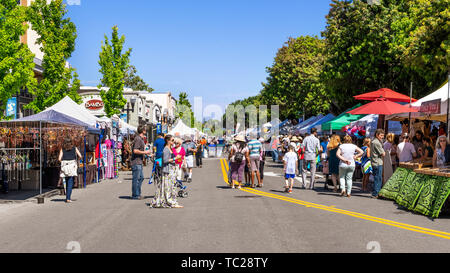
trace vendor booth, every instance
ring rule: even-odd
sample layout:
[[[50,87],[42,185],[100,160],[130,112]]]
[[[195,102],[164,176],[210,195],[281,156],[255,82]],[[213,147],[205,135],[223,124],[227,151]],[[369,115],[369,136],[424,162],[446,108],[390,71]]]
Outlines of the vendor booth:
[[[329,115],[323,116],[318,120],[317,120],[306,126],[300,129],[300,134],[302,134],[311,133],[311,129],[314,128],[315,128],[329,121],[334,119],[336,117],[332,114],[327,114]]]
[[[168,134],[169,134],[176,137],[181,137],[186,135],[190,136],[194,136],[196,135],[196,131],[188,126],[180,119],[172,130],[170,130]]]
[[[418,163],[401,163],[400,166],[380,191],[379,195],[384,198],[395,201],[399,205],[404,208],[414,212],[419,213],[432,218],[438,218],[442,211],[449,212],[450,208],[449,196],[450,194],[450,166],[442,169],[431,169],[430,162]]]
[[[436,91],[412,103],[411,106],[414,108],[418,108],[419,112],[410,114],[412,119],[425,120],[431,120],[435,121],[446,122],[447,116],[448,95],[449,91],[449,84],[448,82]],[[387,117],[388,120],[394,120],[401,121],[409,118],[409,113],[402,113],[388,116]]]
[[[366,132],[366,137],[373,137],[377,128],[379,116],[380,115],[370,114],[357,121],[351,122],[350,127],[352,128],[356,127],[361,128]],[[393,133],[396,135],[400,135],[402,132],[402,126],[400,122],[398,121],[389,121],[388,124],[388,133]]]
[[[58,185],[60,164],[58,160],[59,152],[61,148],[65,137],[69,137],[78,149],[83,153],[85,148],[84,141],[84,137],[91,131],[95,132],[95,129],[82,122],[60,113],[53,111],[43,113],[17,120],[5,122],[0,122],[0,144],[1,164],[0,168],[2,191],[7,192],[10,190],[27,190],[42,193],[43,188],[54,188]],[[82,184],[82,180],[78,181],[78,185]]]
[[[326,132],[339,132],[341,131],[343,127],[350,125],[351,122],[359,120],[367,115],[356,115],[348,114],[347,112],[361,106],[361,104],[359,104],[354,107],[350,109],[346,110],[346,111],[330,121],[326,122],[321,125],[321,132],[325,133]]]

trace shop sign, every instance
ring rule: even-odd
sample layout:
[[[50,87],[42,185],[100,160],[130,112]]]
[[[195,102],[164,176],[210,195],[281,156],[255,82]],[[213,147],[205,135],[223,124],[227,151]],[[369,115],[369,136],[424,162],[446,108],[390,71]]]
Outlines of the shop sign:
[[[162,130],[163,133],[166,134],[168,133],[168,125],[166,124],[164,124]]]
[[[420,108],[420,112],[422,113],[431,114],[440,114],[441,110],[441,99],[436,99],[438,100],[426,101],[428,102],[423,102]]]
[[[104,103],[100,100],[99,100],[93,99],[95,100],[90,100],[85,103],[85,108],[90,109],[88,110],[94,111],[102,109],[104,107]]]

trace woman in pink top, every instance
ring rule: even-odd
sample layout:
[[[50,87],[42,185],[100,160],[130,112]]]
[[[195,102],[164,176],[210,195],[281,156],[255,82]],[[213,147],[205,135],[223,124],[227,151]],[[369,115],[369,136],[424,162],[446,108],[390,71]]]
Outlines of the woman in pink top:
[[[183,172],[182,170],[182,166],[185,160],[186,151],[185,150],[182,146],[182,140],[178,138],[176,139],[175,140],[175,146],[172,150],[173,153],[176,158],[179,154],[181,157],[175,161],[176,165],[177,180],[180,180],[181,182],[183,175],[182,177]]]

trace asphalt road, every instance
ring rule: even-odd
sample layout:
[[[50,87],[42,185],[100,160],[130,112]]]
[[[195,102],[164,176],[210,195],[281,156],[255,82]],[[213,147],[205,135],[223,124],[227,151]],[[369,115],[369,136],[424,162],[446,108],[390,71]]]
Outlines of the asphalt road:
[[[356,185],[353,198],[344,198],[323,189],[323,183],[317,183],[316,190],[301,190],[299,182],[291,195],[282,192],[284,181],[279,175],[281,171],[280,166],[271,162],[267,164],[264,188],[255,191],[250,189],[236,190],[229,189],[224,179],[225,168],[218,159],[204,159],[204,168],[194,169],[193,182],[188,184],[189,197],[178,201],[186,207],[182,209],[152,209],[148,206],[154,193],[154,186],[144,182],[143,188],[144,200],[131,200],[131,173],[122,173],[120,179],[100,182],[82,190],[75,190],[72,197],[78,200],[71,204],[64,203],[62,196],[48,199],[41,205],[30,203],[0,205],[0,252],[15,253],[65,253],[71,249],[85,253],[105,252],[110,253],[181,253],[305,253],[332,253],[347,252],[367,253],[372,251],[389,252],[450,252],[450,218],[446,217],[434,220],[399,209],[393,202],[370,199],[369,195],[360,193]],[[146,169],[147,178],[151,169]]]

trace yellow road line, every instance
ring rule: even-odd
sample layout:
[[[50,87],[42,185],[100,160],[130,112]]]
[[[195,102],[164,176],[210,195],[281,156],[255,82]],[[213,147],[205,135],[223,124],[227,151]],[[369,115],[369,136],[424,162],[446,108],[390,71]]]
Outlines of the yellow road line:
[[[450,235],[450,233],[424,228],[402,223],[397,222],[381,218],[371,216],[349,211],[338,209],[333,206],[332,207],[308,202],[279,195],[274,194],[261,191],[254,189],[246,189],[241,189],[242,191],[258,195],[276,199],[296,204],[302,205],[308,207],[319,209],[349,216],[383,224],[417,232],[434,236],[446,239],[450,239],[450,236],[444,236],[446,235]],[[228,185],[228,174],[227,176],[228,165],[225,160],[221,160],[221,165],[224,176],[224,180]]]

